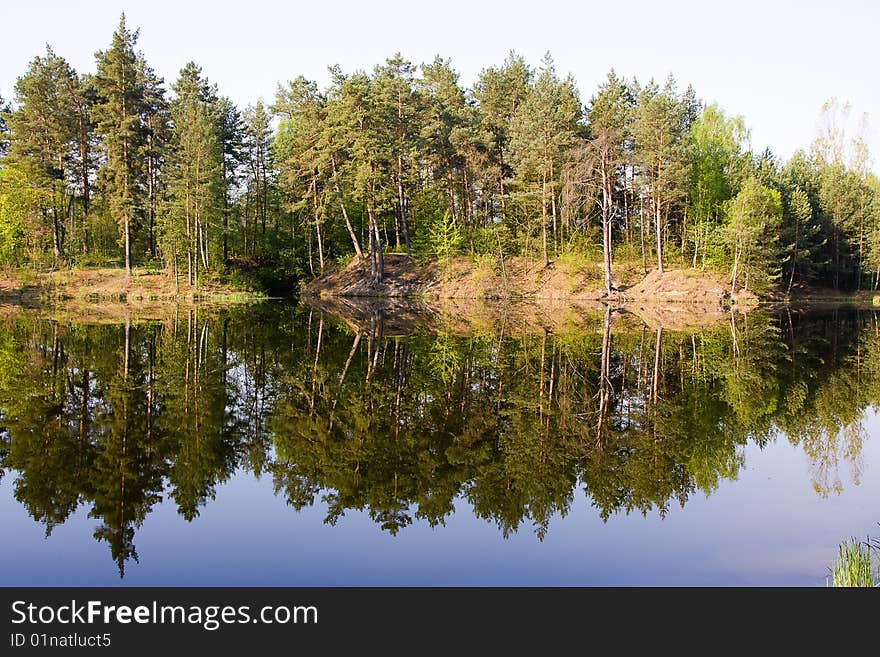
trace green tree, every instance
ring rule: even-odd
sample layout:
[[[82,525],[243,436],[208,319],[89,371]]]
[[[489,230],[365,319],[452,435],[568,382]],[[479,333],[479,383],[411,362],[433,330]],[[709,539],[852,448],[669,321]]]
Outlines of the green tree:
[[[689,104],[678,97],[674,80],[671,75],[662,89],[653,81],[639,90],[637,109],[633,126],[635,154],[649,199],[649,211],[655,232],[655,246],[658,271],[662,274],[664,270],[663,246],[664,228],[668,221],[673,202],[681,200],[684,190],[683,180],[686,173],[687,135],[690,127],[688,122],[691,115]]]
[[[779,192],[763,186],[754,178],[748,178],[737,195],[729,202],[727,210],[729,241],[733,259],[731,279],[731,290],[735,292],[740,278],[744,279],[743,288],[762,291],[767,289],[771,283],[779,278],[780,270],[778,237],[782,219],[782,204]]]
[[[635,99],[629,86],[612,70],[591,101],[588,116],[590,139],[586,147],[589,167],[600,191],[600,201],[603,241],[604,286],[606,295],[610,295],[613,287],[612,262],[612,225],[617,213],[615,198],[622,167],[628,161]]]
[[[373,78],[373,90],[375,102],[375,111],[380,115],[384,130],[384,144],[389,172],[394,193],[394,219],[396,248],[400,249],[402,236],[407,253],[411,251],[408,215],[410,202],[408,164],[416,159],[420,136],[419,129],[424,122],[421,101],[415,87],[415,66],[398,54],[386,61],[385,65],[376,68]]]
[[[314,272],[311,244],[312,231],[316,238],[320,272],[323,273],[325,264],[325,233],[322,229],[329,188],[333,183],[331,178],[333,168],[326,145],[326,101],[319,93],[315,84],[300,76],[284,88],[279,86],[273,111],[283,116],[275,136],[274,151],[279,172],[279,181],[284,187],[290,200],[288,208],[293,212],[303,214],[307,233],[310,271]],[[349,233],[356,245],[357,241],[348,222]]]
[[[841,276],[846,284],[850,281],[860,288],[864,232],[864,169],[867,157],[863,139],[852,136],[849,126],[850,105],[833,98],[823,104],[819,121],[819,133],[812,145],[812,155],[818,171],[818,196],[829,238],[833,284],[836,289],[841,286]]]
[[[822,162],[819,166],[819,198],[822,209],[826,216],[826,225],[830,227],[831,262],[832,266],[833,284],[836,289],[840,287],[842,274],[845,281],[847,274],[861,275],[853,264],[854,256],[850,245],[858,239],[858,229],[860,198],[860,182],[855,173],[847,169],[844,164]]]
[[[228,98],[220,95],[216,100],[215,112],[219,117],[219,134],[223,157],[222,162],[222,175],[223,187],[222,194],[223,206],[222,229],[222,259],[225,264],[230,258],[230,218],[233,211],[234,192],[241,178],[241,170],[244,163],[246,154],[243,148],[245,136],[242,116],[237,106]]]
[[[144,201],[146,252],[152,257],[157,256],[157,242],[156,235],[157,209],[166,179],[162,174],[162,168],[165,162],[169,143],[171,139],[170,130],[171,119],[168,104],[165,98],[164,82],[148,65],[142,55],[139,55],[139,71],[143,81],[144,103],[142,119],[145,137],[141,152],[142,160],[145,164],[146,187]]]
[[[368,239],[372,281],[378,285],[384,282],[384,260],[382,235],[380,231],[379,208],[387,203],[390,193],[387,152],[385,148],[382,118],[378,110],[376,95],[372,79],[364,73],[345,75],[334,69],[334,85],[330,95],[329,119],[337,138],[344,141],[348,155],[348,166],[352,180],[352,191],[355,197],[365,205],[368,219]]]
[[[41,249],[42,209],[46,201],[40,198],[40,191],[29,184],[26,173],[16,164],[12,163],[0,168],[0,261],[5,265],[15,266],[21,264],[28,250],[36,263],[36,257]]]
[[[488,133],[487,144],[488,155],[484,168],[484,176],[490,196],[490,215],[500,217],[502,221],[507,221],[507,210],[505,181],[514,177],[510,152],[511,126],[519,108],[528,97],[533,80],[533,73],[521,56],[511,50],[502,66],[483,69],[473,91],[479,107],[479,118],[483,130]]]
[[[0,95],[0,158],[4,157],[8,150],[8,135],[7,116],[10,111],[9,105],[4,100],[2,95]]]
[[[880,284],[880,178],[873,174],[869,174],[866,179],[866,185],[870,191],[869,210],[872,221],[869,226],[866,247],[866,264],[871,268],[871,276],[872,288],[876,290]]]
[[[553,247],[558,249],[557,198],[557,183],[564,154],[573,147],[581,131],[580,121],[582,117],[581,105],[574,82],[570,76],[561,81],[556,74],[552,59],[548,52],[543,59],[541,69],[524,103],[519,106],[511,127],[511,150],[516,167],[518,180],[528,189],[538,187],[537,195],[540,200],[540,228],[542,244],[542,255],[545,265],[549,264],[548,239],[548,229],[552,229]]]
[[[246,253],[265,255],[267,250],[266,228],[272,209],[272,190],[274,186],[274,164],[272,146],[271,116],[263,102],[259,100],[255,105],[246,109],[243,116],[244,132],[243,150],[245,154],[246,170],[245,180],[246,194],[246,204],[243,247]],[[247,235],[249,216],[248,208],[252,209],[251,236]]]
[[[781,239],[787,253],[786,262],[789,269],[787,292],[790,293],[796,277],[803,279],[808,279],[811,273],[814,251],[817,246],[821,227],[814,215],[809,196],[803,189],[798,187],[791,191],[784,204],[783,222]]]
[[[139,32],[127,29],[124,13],[108,50],[96,52],[97,72],[93,79],[96,101],[92,113],[101,142],[103,162],[98,172],[100,182],[107,197],[110,214],[119,226],[126,270],[130,275],[132,263],[132,240],[144,213],[145,168],[143,154],[147,141],[147,131],[143,117],[148,109],[143,60],[135,50]]]
[[[72,214],[75,191],[68,181],[76,179],[76,147],[81,127],[80,87],[78,76],[63,58],[59,57],[47,46],[46,55],[32,60],[28,70],[15,84],[18,109],[8,117],[12,133],[10,157],[26,175],[30,185],[39,190],[35,197],[42,200],[41,214],[51,231],[53,256],[56,262],[64,256],[67,221]]]
[[[215,104],[216,100],[214,90],[202,76],[200,67],[191,62],[182,69],[178,81],[172,86],[176,96],[171,106],[172,127],[171,136],[172,151],[168,176],[168,210],[163,228],[163,249],[167,260],[171,260],[176,277],[178,269],[178,257],[185,254],[188,284],[199,286],[201,270],[209,271],[211,259],[210,251],[211,231],[221,223],[223,183],[223,156]]]
[[[725,203],[731,198],[739,184],[738,180],[745,165],[744,160],[743,145],[749,136],[742,117],[728,117],[717,104],[710,104],[701,114],[691,128],[689,143],[690,147],[690,205],[689,209],[691,225],[689,233],[693,248],[692,266],[696,267],[699,261],[705,266],[707,256],[712,248],[716,231],[723,224]]]

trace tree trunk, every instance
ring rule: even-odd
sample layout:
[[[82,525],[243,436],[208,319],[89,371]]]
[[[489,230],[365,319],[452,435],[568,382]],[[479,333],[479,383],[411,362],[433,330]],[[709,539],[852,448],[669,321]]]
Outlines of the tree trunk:
[[[148,229],[147,240],[148,242],[147,247],[149,255],[155,258],[156,252],[154,229],[155,210],[154,209],[154,196],[155,192],[154,179],[153,137],[151,133],[152,123],[152,116],[147,121],[148,132],[147,141],[147,222]]]
[[[662,275],[664,271],[663,266],[662,243],[662,203],[659,199],[655,199],[656,213],[655,225],[656,229],[656,244],[657,252],[658,272]]]
[[[609,402],[610,372],[611,336],[611,307],[606,305],[603,329],[603,337],[599,383],[599,403],[597,427],[597,445],[601,440],[603,423]]]
[[[80,141],[80,156],[81,160],[80,175],[83,194],[83,213],[82,224],[83,230],[82,245],[83,253],[88,253],[88,220],[90,208],[90,200],[91,194],[88,163],[89,157],[88,138],[87,136]]]
[[[411,254],[410,240],[408,228],[407,209],[407,202],[403,182],[403,160],[402,153],[398,153],[398,170],[397,175],[398,199],[400,222],[400,227],[402,231],[407,254]]]
[[[124,249],[125,267],[127,275],[131,276],[131,260],[130,253],[131,255],[130,242],[130,216],[129,211],[127,208],[124,215]]]
[[[502,224],[506,219],[506,206],[505,199],[504,176],[504,168],[503,147],[499,141],[498,150],[498,154],[499,172],[498,179],[500,195],[501,217]]]
[[[605,161],[601,166],[603,200],[602,201],[603,252],[604,276],[605,290],[606,296],[610,296],[612,291],[612,282],[611,241],[612,205],[611,201],[610,178]]]
[[[554,257],[558,257],[558,247],[559,239],[557,231],[557,218],[555,197],[556,199],[555,181],[552,164],[551,162],[550,177],[550,182],[549,184],[551,189],[550,202],[551,209],[552,229]]]
[[[734,263],[731,280],[731,293],[735,292],[741,255],[741,250],[738,244],[735,248],[735,254]]]
[[[549,263],[547,245],[547,175],[545,171],[542,175],[542,252],[545,268]]]
[[[658,398],[659,386],[660,364],[662,337],[662,327],[658,327],[657,329],[655,349],[654,370],[652,385],[652,402],[656,405]]]
[[[792,262],[792,266],[790,278],[787,290],[787,294],[790,295],[794,280],[798,261],[799,249],[799,225],[800,221],[796,216],[795,223],[795,233],[794,252]]]
[[[447,159],[447,187],[448,199],[453,226],[457,226],[457,215],[455,207],[454,188],[452,165],[451,161]]]
[[[222,171],[221,171],[223,183],[223,237],[222,241],[223,257],[224,264],[228,261],[228,229],[229,207],[228,191],[227,166],[225,156],[222,159]]]
[[[368,183],[368,190],[367,207],[371,232],[373,236],[373,252],[372,256],[375,261],[374,281],[380,284],[384,282],[384,264],[383,245],[379,228],[375,214],[373,194],[374,184],[372,176]],[[375,170],[375,165],[371,163],[371,169]]]
[[[379,228],[375,217],[375,213],[371,201],[368,206],[368,210],[373,237],[374,256],[376,265],[374,278],[375,282],[380,284],[384,282],[384,263],[383,244]]]
[[[343,215],[345,225],[351,239],[359,261],[363,264],[364,258],[360,245],[351,223],[344,201],[343,195],[340,187],[338,183],[337,172],[335,158],[331,156],[331,162],[334,178],[334,189],[337,195],[339,204]],[[407,247],[408,245],[408,234],[407,236]]]
[[[641,252],[643,268],[643,274],[647,275],[648,270],[647,265],[647,257],[645,239],[645,223],[644,200],[640,198],[640,211],[639,215],[640,231]]]
[[[59,222],[57,209],[52,208],[53,222],[53,229],[52,233],[53,245],[53,254],[56,266],[59,262],[62,254],[61,239],[61,227]]]
[[[312,190],[314,219],[319,260],[319,268],[321,273],[323,274],[324,268],[324,263],[323,244],[321,232],[319,211],[317,195],[317,180],[316,176],[313,176],[312,181]]]

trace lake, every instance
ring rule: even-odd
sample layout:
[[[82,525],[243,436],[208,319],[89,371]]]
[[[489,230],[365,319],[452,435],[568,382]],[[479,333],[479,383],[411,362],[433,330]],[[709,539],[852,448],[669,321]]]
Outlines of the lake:
[[[160,318],[56,316],[38,311],[6,311],[0,324],[0,512],[2,520],[1,585],[823,585],[841,540],[878,534],[880,492],[880,327],[876,311],[847,308],[762,310],[719,318],[706,328],[665,328],[660,320],[610,310],[542,323],[500,313],[469,321],[380,307],[339,315],[308,304],[270,304],[216,311],[178,309]]]

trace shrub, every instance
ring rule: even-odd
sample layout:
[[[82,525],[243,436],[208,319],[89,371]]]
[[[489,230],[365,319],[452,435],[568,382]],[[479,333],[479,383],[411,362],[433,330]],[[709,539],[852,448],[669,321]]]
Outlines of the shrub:
[[[432,223],[429,228],[429,239],[432,251],[437,255],[438,259],[441,263],[448,263],[449,258],[458,251],[462,242],[462,233],[460,227],[453,222],[450,212],[446,211],[440,219]]]

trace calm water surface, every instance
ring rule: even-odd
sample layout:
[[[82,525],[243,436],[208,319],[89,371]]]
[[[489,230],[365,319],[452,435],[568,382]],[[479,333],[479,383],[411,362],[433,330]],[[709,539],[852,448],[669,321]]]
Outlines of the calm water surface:
[[[512,321],[479,324],[480,329],[413,329],[380,312],[345,322],[307,306],[270,306],[217,313],[182,311],[161,321],[129,317],[118,322],[56,321],[21,311],[0,323],[0,585],[246,585],[822,585],[841,539],[876,535],[880,501],[880,329],[874,312],[849,309],[752,314],[700,331],[659,330],[610,313],[551,330]]]

